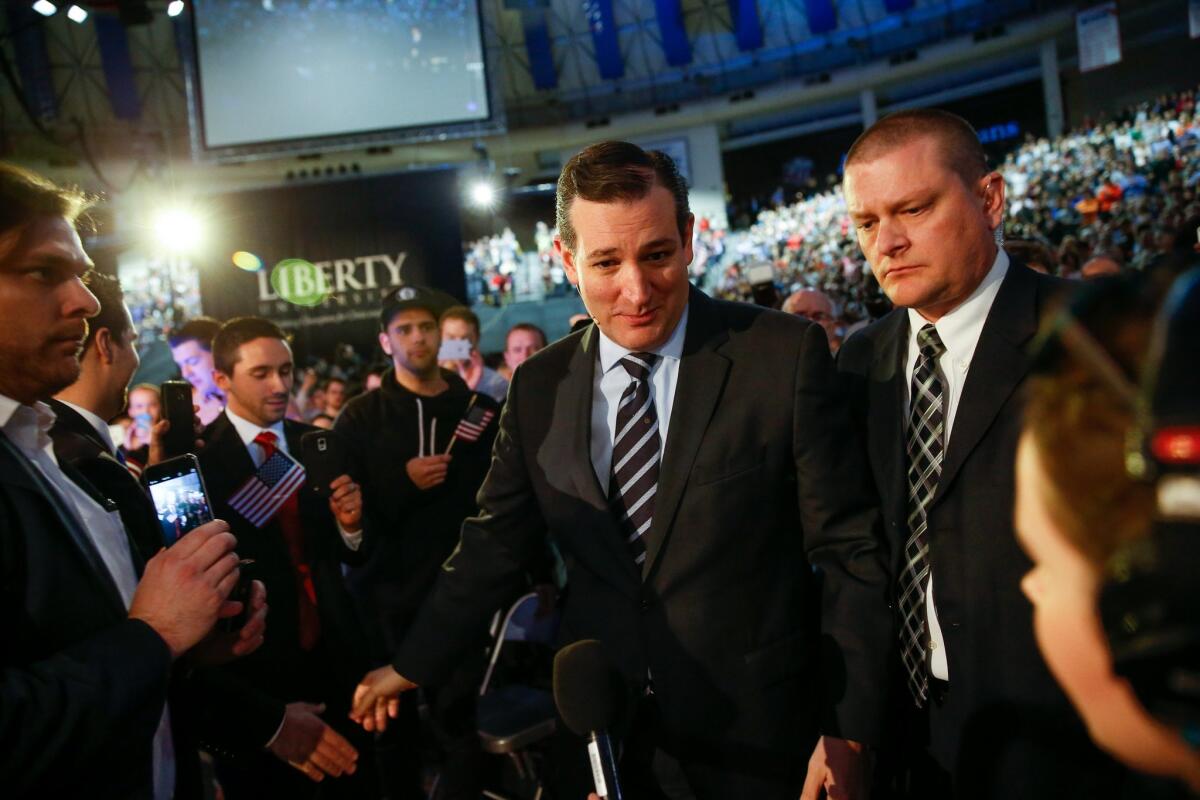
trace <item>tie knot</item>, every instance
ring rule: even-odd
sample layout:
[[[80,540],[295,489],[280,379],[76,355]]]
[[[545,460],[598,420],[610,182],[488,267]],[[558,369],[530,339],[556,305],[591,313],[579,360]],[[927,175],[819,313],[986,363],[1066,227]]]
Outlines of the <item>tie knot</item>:
[[[653,353],[637,352],[628,354],[622,358],[620,363],[631,377],[637,380],[646,381],[652,368],[659,356]]]
[[[268,458],[276,451],[277,436],[274,432],[265,430],[258,433],[255,437],[253,441],[261,447]]]
[[[934,325],[930,324],[926,324],[918,331],[917,338],[918,346],[921,354],[927,358],[932,359],[937,359],[946,349]]]

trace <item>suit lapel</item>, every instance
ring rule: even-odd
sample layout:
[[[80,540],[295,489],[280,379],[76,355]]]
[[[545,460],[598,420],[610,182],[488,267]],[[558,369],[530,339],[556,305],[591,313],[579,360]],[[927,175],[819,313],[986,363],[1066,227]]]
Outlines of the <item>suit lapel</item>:
[[[884,321],[876,341],[868,384],[870,416],[869,423],[869,445],[871,463],[875,466],[881,495],[886,508],[898,514],[898,518],[903,520],[907,494],[905,475],[907,460],[904,446],[905,432],[905,419],[907,415],[905,386],[906,380],[905,360],[909,333],[908,316],[905,310],[897,309]]]
[[[582,547],[595,548],[595,556],[626,578],[615,585],[635,591],[639,577],[636,566],[620,532],[605,493],[595,473],[590,457],[591,421],[595,372],[598,361],[599,336],[594,325],[580,337],[580,343],[568,364],[566,377],[561,382],[553,400],[551,422],[548,435],[538,460],[550,469],[559,464],[569,465],[569,481],[575,493],[591,510],[591,517],[596,525],[578,540]]]
[[[123,617],[126,612],[125,604],[111,575],[95,545],[82,528],[82,522],[73,509],[68,506],[69,501],[61,497],[48,481],[4,435],[0,432],[0,449],[8,450],[11,458],[18,467],[18,471],[9,480],[38,494],[50,505],[72,544],[87,564],[109,602]],[[94,498],[99,493],[77,472],[63,464],[63,473],[84,491]]]
[[[937,491],[932,502],[937,503],[945,494],[966,460],[990,427],[1000,410],[1028,372],[1028,359],[1025,346],[1037,331],[1036,279],[1030,270],[1017,262],[1012,262],[990,310],[975,351],[959,403]]]
[[[700,292],[693,289],[689,299],[690,308],[684,346],[678,374],[656,496],[653,520],[650,529],[643,537],[647,552],[642,571],[643,576],[649,575],[664,547],[697,453],[724,387],[730,360],[716,351],[728,338],[715,304]]]

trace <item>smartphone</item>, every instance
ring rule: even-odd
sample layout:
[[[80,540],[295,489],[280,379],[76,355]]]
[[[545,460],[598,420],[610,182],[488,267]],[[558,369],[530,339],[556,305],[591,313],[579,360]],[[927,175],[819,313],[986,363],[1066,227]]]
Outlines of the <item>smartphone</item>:
[[[348,472],[344,440],[334,431],[326,430],[318,430],[305,433],[301,438],[303,465],[306,471],[306,483],[314,493],[323,498],[331,496],[330,483],[338,477]]]
[[[207,492],[196,455],[185,454],[146,468],[143,473],[143,479],[149,489],[155,506],[165,545],[169,546],[189,531],[213,519]]]
[[[161,384],[161,392],[163,415],[171,424],[164,440],[164,450],[168,457],[180,456],[193,450],[195,446],[194,420],[195,416],[193,405],[191,384],[181,380],[168,380]]]
[[[471,355],[471,344],[469,340],[463,339],[444,339],[441,344],[438,355],[438,361],[462,361],[470,359]]]

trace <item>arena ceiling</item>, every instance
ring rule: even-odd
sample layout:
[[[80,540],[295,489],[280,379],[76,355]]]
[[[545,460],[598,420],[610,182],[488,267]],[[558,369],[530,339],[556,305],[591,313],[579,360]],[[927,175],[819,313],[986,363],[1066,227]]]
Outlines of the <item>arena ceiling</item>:
[[[1072,4],[1052,0],[483,0],[490,63],[510,130],[604,117],[647,108],[669,115],[683,104],[722,95],[751,96],[755,90],[790,78],[820,82],[829,71],[886,58],[902,60],[919,48],[965,34],[985,37],[1006,23]],[[188,117],[178,45],[187,28],[165,15],[165,3],[107,2],[81,4],[93,11],[84,24],[70,23],[62,12],[48,19],[30,13],[28,0],[5,0],[0,18],[4,76],[0,88],[0,154],[53,161],[56,157],[157,154],[168,158],[186,154]],[[28,67],[28,47],[19,52],[16,41],[41,41],[49,74]],[[146,7],[143,24],[122,25],[116,7]],[[128,52],[126,74],[111,67],[113,50]]]

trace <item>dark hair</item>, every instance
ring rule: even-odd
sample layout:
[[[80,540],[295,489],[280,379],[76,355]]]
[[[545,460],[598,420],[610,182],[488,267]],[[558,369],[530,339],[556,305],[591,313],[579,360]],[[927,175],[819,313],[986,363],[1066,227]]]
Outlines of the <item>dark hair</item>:
[[[604,141],[587,147],[568,161],[558,179],[556,197],[556,221],[562,245],[573,253],[577,245],[576,233],[570,221],[570,209],[576,197],[602,203],[643,199],[656,184],[668,189],[674,197],[677,224],[681,239],[685,236],[690,213],[687,184],[672,159],[661,151],[646,151],[636,145],[621,141]]]
[[[234,367],[239,359],[239,350],[242,345],[260,338],[273,338],[289,343],[289,338],[280,327],[273,322],[262,317],[247,316],[232,319],[223,324],[211,342],[214,368],[231,377]]]
[[[883,117],[861,134],[852,145],[846,157],[845,169],[859,162],[872,161],[922,137],[936,137],[941,141],[939,149],[947,167],[957,174],[967,185],[987,174],[989,170],[987,155],[974,128],[961,116],[939,109],[925,108],[900,111]]]
[[[74,225],[93,204],[95,200],[77,189],[60,187],[38,174],[12,164],[0,163],[0,234],[19,228],[40,217],[64,217]]]
[[[507,349],[509,339],[512,333],[518,331],[525,331],[537,334],[540,338],[543,348],[548,342],[545,332],[539,327],[531,323],[520,322],[513,325],[506,335],[505,342],[505,349]]]
[[[446,320],[453,319],[464,321],[473,327],[477,340],[481,335],[481,325],[478,316],[466,306],[456,305],[447,309],[442,313],[438,323],[440,329]]]
[[[85,351],[91,344],[97,332],[101,329],[108,329],[113,339],[119,339],[132,329],[131,321],[125,309],[122,287],[116,278],[90,269],[83,277],[84,284],[99,302],[99,313],[88,320],[88,332],[84,344]]]
[[[321,388],[327,390],[329,386],[335,383],[340,383],[345,387],[349,387],[349,382],[345,379],[335,376],[327,379],[321,383]]]
[[[214,338],[222,326],[220,322],[210,317],[200,316],[191,319],[177,330],[171,333],[168,339],[170,347],[174,348],[190,341],[194,341],[207,350],[212,351]]]

